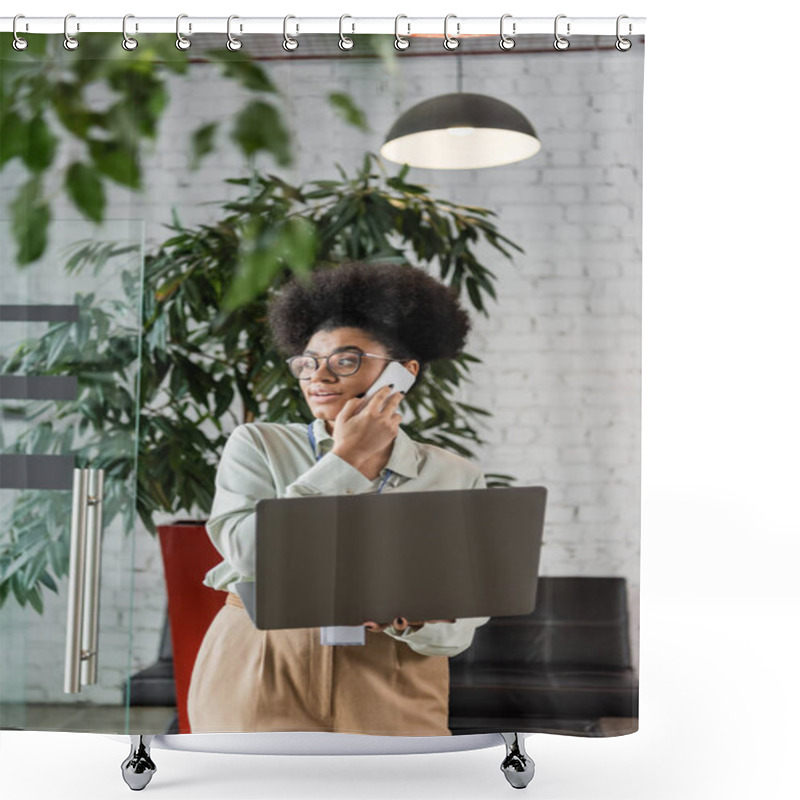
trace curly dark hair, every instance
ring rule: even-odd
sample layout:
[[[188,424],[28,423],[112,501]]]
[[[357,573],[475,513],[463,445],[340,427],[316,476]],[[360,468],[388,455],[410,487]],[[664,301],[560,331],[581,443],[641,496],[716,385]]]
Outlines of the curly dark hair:
[[[301,353],[315,332],[340,327],[355,327],[363,330],[385,346],[391,356],[399,360],[417,359],[422,367],[432,360],[456,357],[461,352],[470,328],[470,320],[454,291],[420,269],[407,265],[375,265],[353,262],[338,267],[314,271],[309,282],[295,278],[279,292],[269,306],[269,322],[276,347],[288,355]]]

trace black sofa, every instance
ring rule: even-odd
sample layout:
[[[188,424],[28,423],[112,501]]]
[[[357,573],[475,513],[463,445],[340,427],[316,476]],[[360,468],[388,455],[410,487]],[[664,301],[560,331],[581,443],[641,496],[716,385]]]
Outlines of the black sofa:
[[[566,577],[541,577],[538,582],[536,608],[530,615],[495,618],[477,629],[471,648],[450,660],[450,728],[453,733],[556,731],[590,736],[629,733],[638,729],[638,688],[631,663],[626,582],[620,578]]]
[[[637,730],[638,688],[631,663],[626,583],[623,578],[543,577],[538,581],[536,609],[529,615],[495,618],[477,629],[471,648],[450,660],[450,730],[455,734],[490,732],[555,732],[594,736],[628,733]],[[167,617],[157,662],[131,677],[131,705],[175,707],[170,630]],[[178,732],[176,718],[166,733]]]

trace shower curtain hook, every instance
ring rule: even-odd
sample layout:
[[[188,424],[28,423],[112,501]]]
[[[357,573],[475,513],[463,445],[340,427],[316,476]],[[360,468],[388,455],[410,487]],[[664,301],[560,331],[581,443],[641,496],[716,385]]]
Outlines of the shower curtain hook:
[[[632,45],[630,40],[621,36],[620,27],[621,20],[630,18],[625,15],[621,15],[617,18],[616,31],[617,40],[615,44],[616,49],[621,52],[625,52],[631,49]],[[628,35],[631,35],[632,31],[632,25],[629,21],[628,26]]]
[[[178,14],[176,21],[176,34],[177,38],[176,43],[176,48],[180,50],[187,50],[191,45],[191,40],[182,35],[180,29],[180,23],[182,18],[187,18],[189,14]],[[189,28],[191,32],[191,22]]]
[[[229,15],[227,23],[227,34],[228,40],[226,44],[227,48],[232,52],[239,51],[242,47],[242,41],[234,37],[231,32],[231,20],[240,18],[236,15]]]
[[[352,16],[345,14],[340,17],[339,24],[339,34],[340,38],[338,43],[341,50],[349,50],[353,48],[354,44],[353,39],[345,36],[343,32],[343,23],[345,19],[352,19]],[[352,23],[352,33],[355,29],[355,25]]]
[[[74,14],[66,14],[64,21],[64,40],[63,44],[64,48],[71,51],[76,49],[79,45],[79,43],[77,39],[69,35],[68,30],[68,20],[77,16]],[[79,30],[79,24],[77,24],[77,30]]]
[[[21,18],[25,18],[25,15],[18,14],[14,16],[12,25],[13,39],[12,45],[16,51],[20,51],[25,50],[28,46],[28,41],[25,39],[18,36],[17,31],[17,20]]]
[[[448,32],[448,23],[451,18],[457,18],[457,15],[453,14],[449,14],[445,17],[444,26],[444,35],[445,37],[443,45],[448,51],[452,51],[458,48],[460,43],[458,39],[451,36]],[[459,31],[460,25],[457,21],[457,34]]]
[[[284,23],[283,30],[284,40],[282,44],[283,48],[287,51],[292,51],[296,50],[299,44],[297,39],[295,39],[289,36],[287,30],[287,24],[290,19],[295,19],[297,18],[291,15],[287,15],[284,19]],[[297,29],[299,32],[299,27]]]
[[[399,34],[399,19],[408,19],[407,15],[398,15],[395,19],[395,38],[394,47],[399,51],[407,50],[410,45],[410,41]],[[407,35],[410,35],[410,23],[407,23]]]
[[[554,26],[555,34],[554,49],[561,51],[568,49],[570,45],[569,40],[561,36],[558,31],[558,24],[560,19],[566,19],[567,15],[561,14],[556,16]],[[567,36],[570,36],[570,24],[568,21],[567,26]]]
[[[512,49],[515,45],[515,40],[510,36],[504,33],[504,23],[507,18],[512,18],[512,14],[505,14],[501,17],[500,24],[500,40],[499,45],[501,50],[507,50]],[[512,34],[516,34],[516,27],[515,22],[512,22]]]
[[[138,41],[134,38],[128,36],[126,30],[126,23],[129,18],[134,18],[134,15],[130,14],[126,14],[123,18],[122,28],[123,38],[121,45],[127,51],[133,51],[138,45]]]

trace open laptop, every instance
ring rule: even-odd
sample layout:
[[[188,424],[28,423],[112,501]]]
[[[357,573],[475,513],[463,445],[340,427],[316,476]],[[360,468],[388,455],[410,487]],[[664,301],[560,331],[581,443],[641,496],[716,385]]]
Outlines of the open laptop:
[[[399,616],[417,620],[529,614],[534,608],[546,497],[545,487],[507,488],[266,499],[256,505],[256,581],[235,586],[257,629],[271,629],[361,625],[365,621],[389,622]]]

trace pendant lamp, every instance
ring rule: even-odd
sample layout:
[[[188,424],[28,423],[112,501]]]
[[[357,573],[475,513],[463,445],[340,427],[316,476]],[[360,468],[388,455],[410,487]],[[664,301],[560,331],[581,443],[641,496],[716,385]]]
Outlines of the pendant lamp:
[[[486,95],[463,93],[454,93],[435,97],[420,103],[407,111],[394,123],[381,148],[381,155],[391,161],[421,168],[436,169],[468,169],[498,166],[516,162],[532,156],[540,150],[541,144],[532,125],[523,114],[509,104]]]

